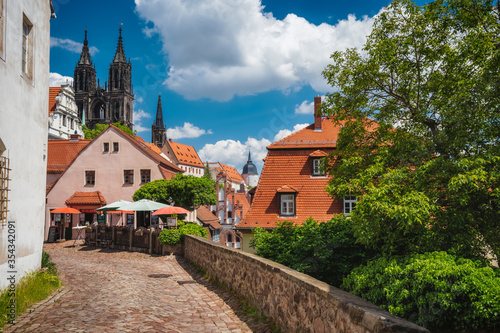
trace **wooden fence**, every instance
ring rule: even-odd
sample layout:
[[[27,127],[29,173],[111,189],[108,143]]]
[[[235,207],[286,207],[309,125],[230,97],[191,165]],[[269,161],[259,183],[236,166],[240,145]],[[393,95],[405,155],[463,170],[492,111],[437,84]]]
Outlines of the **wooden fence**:
[[[90,229],[86,229],[85,236],[85,241],[87,245],[96,247],[116,249],[154,254],[163,254],[167,253],[182,254],[182,245],[171,246],[163,245],[159,240],[160,229],[149,229],[141,227],[136,229],[125,227],[94,226]]]

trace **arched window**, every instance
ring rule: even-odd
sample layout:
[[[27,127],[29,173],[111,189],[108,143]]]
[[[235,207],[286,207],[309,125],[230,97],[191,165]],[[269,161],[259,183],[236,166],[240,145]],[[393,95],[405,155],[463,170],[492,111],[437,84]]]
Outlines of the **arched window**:
[[[131,111],[130,103],[127,103],[127,108],[125,117],[125,121],[129,121],[132,122]]]
[[[120,103],[118,102],[116,102],[114,107],[113,114],[113,122],[117,122],[120,121]]]
[[[93,111],[93,117],[96,119],[104,119],[105,117],[105,105],[102,101],[98,101],[95,105]]]

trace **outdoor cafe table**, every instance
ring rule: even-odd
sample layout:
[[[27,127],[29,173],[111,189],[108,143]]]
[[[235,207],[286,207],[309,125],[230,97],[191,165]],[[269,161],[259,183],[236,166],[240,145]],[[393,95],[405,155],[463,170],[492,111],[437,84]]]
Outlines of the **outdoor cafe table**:
[[[78,240],[85,240],[84,236],[82,235],[82,231],[88,227],[85,226],[76,226],[78,227],[73,227],[71,228],[77,230],[77,235],[78,235],[76,240],[75,241],[73,245],[76,247],[78,244]]]

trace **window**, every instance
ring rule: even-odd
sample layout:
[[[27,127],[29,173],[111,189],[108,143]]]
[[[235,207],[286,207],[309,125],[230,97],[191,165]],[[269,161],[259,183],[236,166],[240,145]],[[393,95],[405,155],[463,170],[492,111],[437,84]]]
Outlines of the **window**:
[[[295,211],[295,195],[293,194],[281,194],[281,204],[280,215],[286,216],[290,216],[294,215]]]
[[[124,184],[133,184],[134,172],[134,170],[124,170]]]
[[[32,79],[33,69],[33,26],[25,15],[23,19],[22,40],[22,71],[23,75],[24,75],[30,79]]]
[[[354,209],[356,205],[357,199],[355,196],[349,196],[344,198],[344,215],[348,216]]]
[[[115,153],[119,151],[119,143],[117,142],[113,142],[113,152],[115,152]]]
[[[87,185],[91,186],[95,185],[95,170],[88,170],[90,171],[85,171],[85,185]]]
[[[72,131],[74,128],[74,124],[75,120],[71,119],[70,122]]]
[[[63,115],[62,120],[64,128],[65,127],[67,126],[67,120],[66,115]]]
[[[142,184],[149,183],[151,180],[151,170],[147,169],[142,169],[140,170],[141,176],[141,182]]]
[[[9,181],[9,158],[2,156],[0,156],[0,224],[7,223],[8,203]],[[1,139],[0,142],[1,145]]]
[[[103,145],[103,153],[108,153],[109,151],[109,144],[108,142],[104,142]]]
[[[323,176],[325,175],[325,171],[323,167],[323,160],[321,159],[313,159],[313,175],[316,176]]]

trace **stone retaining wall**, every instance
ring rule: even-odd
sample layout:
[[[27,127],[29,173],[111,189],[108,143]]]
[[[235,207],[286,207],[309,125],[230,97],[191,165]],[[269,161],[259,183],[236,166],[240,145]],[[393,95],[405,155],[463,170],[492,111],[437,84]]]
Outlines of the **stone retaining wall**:
[[[388,312],[356,296],[336,288],[311,277],[269,260],[238,250],[217,244],[201,237],[186,235],[184,242],[184,254],[185,258],[204,269],[210,277],[215,277],[273,320],[280,327],[282,332],[292,333],[297,332],[307,333],[312,332],[318,333],[341,332],[417,332],[421,333],[430,331],[393,315]]]

